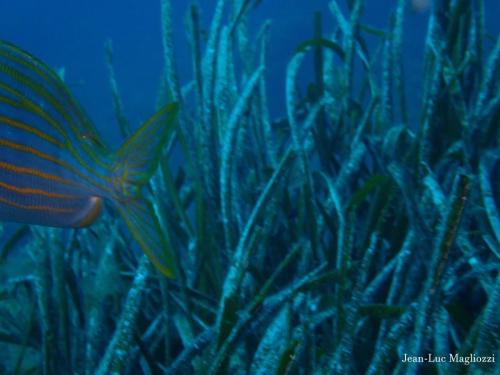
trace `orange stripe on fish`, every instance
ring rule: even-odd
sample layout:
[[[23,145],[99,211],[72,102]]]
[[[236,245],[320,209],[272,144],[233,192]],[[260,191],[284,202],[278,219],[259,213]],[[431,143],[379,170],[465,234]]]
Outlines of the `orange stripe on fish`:
[[[63,128],[59,125],[55,119],[51,116],[42,108],[37,104],[31,100],[22,93],[8,85],[4,84],[0,82],[0,87],[11,94],[17,98],[17,100],[12,100],[10,97],[0,96],[0,101],[12,107],[22,109],[27,111],[46,121],[49,126],[58,132],[66,138],[67,138],[67,135]]]
[[[11,171],[16,173],[32,175],[38,177],[48,180],[58,182],[69,185],[78,185],[76,182],[62,178],[58,176],[41,171],[36,169],[25,167],[19,166],[1,161],[0,162],[0,169]]]
[[[70,213],[75,212],[75,209],[67,208],[54,207],[45,205],[26,205],[18,203],[2,197],[0,195],[0,203],[4,203],[11,206],[27,210],[42,211],[47,211],[57,213]]]
[[[42,152],[32,147],[16,143],[0,138],[0,147],[2,146],[9,147],[18,151],[29,153],[36,156],[54,163],[65,168],[70,171],[75,175],[81,178],[92,185],[96,186],[104,191],[111,192],[111,190],[105,186],[97,184],[86,176],[81,173],[70,165],[48,154]],[[106,182],[109,179],[105,178]]]
[[[1,122],[9,126],[17,128],[35,135],[38,137],[43,139],[63,149],[64,145],[54,138],[39,130],[21,121],[16,120],[2,115],[0,115],[0,122]]]
[[[50,192],[44,190],[32,188],[25,188],[19,187],[5,183],[0,181],[0,187],[13,192],[26,195],[40,195],[45,196],[50,198],[67,199],[77,199],[82,197],[77,196]]]
[[[50,155],[40,151],[32,147],[21,144],[16,143],[5,139],[0,138],[0,146],[3,146],[11,148],[15,150],[31,154],[59,165],[69,169],[71,167],[64,162]]]

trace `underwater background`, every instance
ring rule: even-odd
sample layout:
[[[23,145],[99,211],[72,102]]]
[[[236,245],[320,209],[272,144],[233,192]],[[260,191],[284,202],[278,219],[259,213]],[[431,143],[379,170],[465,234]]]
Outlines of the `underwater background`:
[[[117,150],[129,134],[164,104],[175,102],[179,105],[175,128],[164,149],[156,175],[143,190],[154,207],[175,264],[174,279],[168,279],[149,264],[112,206],[89,229],[59,229],[0,222],[0,374],[498,374],[500,355],[500,147],[500,2],[496,0],[415,1],[393,0],[327,0],[87,1],[4,1],[0,1],[0,36],[44,61],[56,71],[91,118],[110,150]]]

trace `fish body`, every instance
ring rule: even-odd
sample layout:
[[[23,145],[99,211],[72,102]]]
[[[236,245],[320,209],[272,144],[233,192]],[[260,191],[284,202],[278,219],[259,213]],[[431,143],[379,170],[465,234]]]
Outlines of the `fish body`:
[[[39,59],[7,42],[0,41],[0,221],[7,221],[56,227],[84,227],[92,224],[99,217],[104,201],[109,202],[117,208],[131,232],[155,266],[167,276],[172,276],[173,260],[167,249],[160,226],[150,204],[141,194],[141,187],[146,184],[156,169],[163,145],[171,131],[177,108],[173,103],[161,109],[148,120],[115,152],[111,152],[106,148],[88,117],[58,75]]]

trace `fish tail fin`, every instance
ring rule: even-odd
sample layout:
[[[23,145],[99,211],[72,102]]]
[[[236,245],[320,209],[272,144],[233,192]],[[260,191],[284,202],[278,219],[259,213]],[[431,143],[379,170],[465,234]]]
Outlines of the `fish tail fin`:
[[[147,183],[156,170],[161,155],[162,149],[172,130],[177,108],[177,104],[169,104],[158,111],[127,139],[123,145],[116,151],[115,162],[110,172],[114,193],[114,202],[130,231],[144,252],[159,271],[167,277],[174,278],[174,257],[163,232],[157,216],[154,211],[153,205],[141,194],[140,188]]]

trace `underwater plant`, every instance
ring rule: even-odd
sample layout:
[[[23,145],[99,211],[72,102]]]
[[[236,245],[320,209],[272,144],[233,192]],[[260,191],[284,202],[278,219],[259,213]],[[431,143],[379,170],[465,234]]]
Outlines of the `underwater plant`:
[[[499,193],[500,35],[489,36],[485,29],[485,1],[435,1],[430,12],[425,47],[425,65],[420,103],[408,102],[404,71],[403,40],[408,2],[397,0],[387,31],[363,23],[364,0],[330,1],[330,14],[313,14],[312,37],[296,47],[286,69],[286,114],[281,119],[271,119],[268,101],[268,53],[272,23],[266,22],[255,36],[247,23],[258,0],[217,1],[205,41],[197,4],[191,6],[186,20],[193,67],[192,80],[182,83],[177,73],[170,0],[161,0],[161,12],[164,67],[157,100],[159,114],[134,133],[161,126],[171,137],[147,133],[147,140],[155,139],[156,153],[141,152],[140,166],[158,163],[158,170],[147,184],[152,169],[140,177],[150,208],[149,220],[107,207],[90,228],[66,230],[23,225],[4,231],[0,249],[0,373],[25,374],[438,374],[494,374],[500,357]],[[63,120],[70,117],[78,129],[68,136],[80,137],[78,147],[96,149],[102,144],[62,82],[42,63],[8,44],[0,45],[1,102],[18,101],[19,110],[45,114],[47,100]],[[163,238],[159,247],[170,260],[171,280],[151,265],[147,257],[136,251],[130,237],[152,239],[158,231]],[[116,118],[124,138],[131,135],[114,72],[113,50],[107,43],[107,61]],[[23,262],[12,262],[18,252],[32,255]],[[323,30],[325,18],[335,26],[327,35]],[[14,80],[24,91],[18,95],[10,88]],[[169,105],[173,101],[178,109],[174,120]],[[369,37],[379,42],[375,49],[365,41]],[[31,75],[13,74],[12,66]],[[304,78],[312,81],[304,91]],[[121,215],[131,232],[124,230]],[[10,125],[0,118],[2,128]]]

